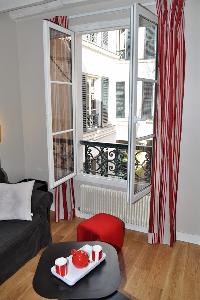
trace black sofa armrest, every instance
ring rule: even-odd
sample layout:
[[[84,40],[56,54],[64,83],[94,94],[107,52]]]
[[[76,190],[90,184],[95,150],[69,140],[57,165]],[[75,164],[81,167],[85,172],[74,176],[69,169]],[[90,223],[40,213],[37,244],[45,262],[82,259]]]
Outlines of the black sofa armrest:
[[[31,209],[33,214],[33,218],[37,217],[38,214],[39,216],[41,221],[40,226],[40,247],[42,248],[46,246],[52,242],[51,232],[50,225],[50,208],[53,201],[53,197],[52,193],[36,189],[35,190],[33,189],[31,201]]]
[[[51,205],[53,201],[53,197],[52,193],[48,192],[40,191],[42,190],[33,189],[31,201],[31,210],[33,214],[33,215],[38,213],[39,214],[43,217],[47,215],[47,213],[50,209]]]
[[[1,167],[0,165],[0,183],[8,183],[8,177],[6,173]]]
[[[28,179],[24,179],[18,182],[19,183],[25,182],[32,181],[34,180],[35,182],[33,188],[35,190],[39,190],[46,191],[47,193],[48,189],[48,183],[45,181],[36,179],[26,178]]]

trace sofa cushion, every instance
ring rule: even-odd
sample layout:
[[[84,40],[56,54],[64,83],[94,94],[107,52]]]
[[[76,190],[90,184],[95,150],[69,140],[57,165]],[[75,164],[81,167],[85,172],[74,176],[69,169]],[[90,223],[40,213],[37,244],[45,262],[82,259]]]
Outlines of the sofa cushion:
[[[16,184],[12,184],[0,183],[0,220],[11,220],[15,219],[22,220],[32,220],[31,211],[31,199],[32,195],[33,187],[35,181],[31,181],[29,182],[25,182]]]
[[[4,221],[0,221],[0,256],[11,248],[13,248],[19,243],[26,243],[26,238],[30,236],[36,227],[41,223],[41,219],[39,215],[37,213],[33,218],[31,222],[30,221],[14,220]]]
[[[0,242],[0,285],[9,277],[13,274],[22,266],[29,260],[36,255],[41,247],[41,236],[42,232],[41,223],[41,219],[39,215],[35,215],[32,221],[0,221],[0,238],[2,242]]]

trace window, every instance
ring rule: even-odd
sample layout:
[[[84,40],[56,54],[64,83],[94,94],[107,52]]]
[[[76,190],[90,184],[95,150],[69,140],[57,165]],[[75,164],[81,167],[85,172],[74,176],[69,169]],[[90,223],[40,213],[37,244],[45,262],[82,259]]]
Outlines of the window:
[[[108,47],[108,31],[103,32],[100,34],[102,34],[101,38],[102,48],[106,49],[107,51]]]
[[[60,184],[75,175],[74,142],[75,133],[74,124],[73,92],[73,61],[72,57],[73,49],[73,34],[69,31],[48,21],[44,21],[45,43],[45,52],[46,62],[45,67],[47,76],[46,77],[46,101],[47,111],[48,145],[49,175],[50,189]]]
[[[134,5],[134,13],[132,7],[132,31],[128,27],[110,31],[108,31],[108,49],[112,48],[112,52],[115,56],[108,54],[104,51],[98,50],[98,55],[94,48],[89,49],[88,45],[83,44],[83,55],[82,59],[83,65],[83,71],[88,70],[88,74],[95,73],[98,79],[93,85],[96,92],[96,109],[98,101],[102,102],[99,112],[99,116],[101,123],[94,134],[83,134],[83,140],[80,141],[83,151],[83,157],[80,169],[85,174],[96,175],[105,178],[112,178],[112,184],[117,180],[122,184],[127,185],[129,200],[134,201],[149,191],[151,183],[151,172],[154,131],[154,111],[157,79],[156,81],[156,59],[157,21],[156,16],[138,5]],[[103,36],[103,32],[96,32],[98,36]],[[89,84],[82,89],[86,90],[91,86]],[[86,111],[86,101],[83,107],[83,111]],[[83,124],[86,119],[83,112]],[[105,50],[103,44],[100,46]],[[105,76],[100,75],[105,72]],[[84,47],[88,47],[86,51]],[[120,184],[116,181],[116,185]],[[132,46],[133,41],[136,41]]]
[[[153,99],[154,88],[154,84],[153,84],[150,82],[144,82],[143,85],[143,94],[142,99],[143,97],[142,108],[142,113],[141,118],[143,119],[147,119],[151,120],[153,117],[153,103],[152,99]]]
[[[83,114],[83,137],[81,141],[83,157],[80,168],[83,173],[100,176],[106,178],[110,177],[124,180],[127,180],[128,138],[128,107],[129,103],[128,99],[129,93],[129,61],[123,59],[117,50],[120,43],[120,38],[119,31],[127,32],[127,29],[121,30],[111,30],[107,32],[108,38],[108,48],[113,50],[112,54],[102,46],[102,50],[96,51],[96,48],[85,43],[84,34],[82,37],[82,92]],[[94,96],[95,102],[95,114],[98,113],[99,125],[92,129],[92,126],[85,123],[87,118],[85,114],[89,114],[89,110],[91,99],[91,92]],[[123,47],[126,43],[126,34],[124,34]],[[103,36],[104,32],[97,32],[98,36]],[[93,79],[90,83],[91,77]]]
[[[108,125],[108,105],[109,83],[109,78],[105,77],[100,77],[93,75],[93,76],[86,73],[82,73],[82,96],[83,118],[83,132],[89,132],[97,130],[98,127],[104,127]]]
[[[120,56],[121,59],[130,60],[130,30],[128,29],[120,29],[122,30],[118,30],[119,39],[118,44],[118,48],[119,48],[117,52],[121,55]]]
[[[123,81],[121,82],[116,82],[116,117],[119,118],[125,118],[125,82]]]
[[[108,110],[109,92],[109,78],[107,77],[102,77],[101,82],[101,104],[102,102],[101,109],[101,126],[104,127],[108,125]]]
[[[83,73],[82,76],[82,96],[83,116],[83,131],[86,132],[93,131],[97,129],[99,127],[100,123],[100,111],[101,109],[100,104],[97,98],[96,87],[97,83],[100,79],[98,77]]]
[[[103,31],[105,32],[96,32],[87,34],[86,33],[83,37],[84,40],[94,44],[97,46],[102,48],[103,49],[108,50],[108,31]]]
[[[135,45],[134,52],[134,58],[135,68],[133,68],[133,79],[134,83],[133,88],[133,93],[134,104],[132,110],[132,119],[135,119],[130,128],[131,139],[136,141],[134,142],[129,149],[130,161],[129,169],[135,168],[135,172],[130,175],[128,183],[129,198],[134,199],[134,195],[142,193],[143,191],[147,191],[151,184],[151,172],[153,147],[154,129],[154,112],[156,89],[156,50],[157,30],[156,17],[138,5],[137,10],[137,22],[139,26],[135,27],[134,38],[138,41],[138,45]]]
[[[144,50],[144,59],[148,59],[156,57],[155,56],[156,48],[155,50],[156,43],[155,39],[156,35],[156,27],[154,26],[146,27],[145,28],[145,33]],[[143,24],[144,27],[145,25],[144,19],[140,19],[140,24],[141,28]]]
[[[90,30],[85,32],[81,28],[76,40],[80,42],[76,49],[77,63],[78,68],[76,80],[79,84],[76,88],[78,96],[76,117],[78,128],[75,132],[74,77],[73,67],[74,43],[74,36],[72,32],[61,28],[45,20],[46,45],[45,49],[46,65],[46,88],[48,147],[50,187],[54,187],[72,177],[76,174],[76,166],[75,162],[77,158],[79,174],[84,173],[94,178],[103,180],[110,184],[120,185],[127,189],[129,200],[134,201],[141,197],[150,190],[152,157],[154,133],[154,111],[157,80],[156,76],[157,34],[157,18],[151,12],[136,4],[131,9],[131,29],[126,17],[130,15],[129,8],[124,9],[125,22],[120,23],[121,18],[115,20],[116,27],[108,31],[105,31],[106,26],[102,26],[103,30],[96,28],[99,24],[95,23],[94,33]],[[79,57],[80,53],[86,59],[82,63],[82,107],[81,107],[79,94],[81,66]],[[76,152],[75,133],[78,138],[78,152]],[[77,122],[83,117],[83,128]],[[82,36],[82,49],[81,47],[80,32]]]
[[[89,41],[90,42],[94,43],[95,45],[97,42],[97,36],[98,38],[97,33],[92,33],[90,34],[85,35],[85,39]]]

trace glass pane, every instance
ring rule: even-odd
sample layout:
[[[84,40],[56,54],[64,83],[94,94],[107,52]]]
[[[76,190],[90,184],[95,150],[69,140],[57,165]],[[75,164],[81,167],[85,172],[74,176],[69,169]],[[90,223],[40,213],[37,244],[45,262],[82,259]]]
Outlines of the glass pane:
[[[55,181],[57,181],[62,178],[74,172],[74,161],[73,140],[73,135],[72,131],[67,133],[59,134],[53,137],[53,145],[54,165],[54,177]]]
[[[153,23],[141,16],[139,16],[139,20],[138,39],[138,77],[142,78],[151,79],[155,79],[156,75],[156,43],[157,25]]]
[[[53,81],[72,82],[72,66],[71,47],[71,36],[70,36],[66,34],[50,28],[50,75],[51,81]]]
[[[52,112],[52,129],[53,133],[70,129],[73,129],[73,115],[72,94],[72,85],[58,84],[53,83],[52,85],[51,83],[51,92]]]
[[[125,81],[120,81],[122,82],[116,82],[116,118],[125,118]]]
[[[127,180],[128,148],[128,138],[129,98],[129,81],[130,47],[130,31],[127,27],[105,32],[100,31],[82,36],[82,96],[83,118],[83,139],[81,142],[83,151],[82,166],[82,170],[87,174],[120,179]]]
[[[140,141],[136,141],[135,162],[135,175],[134,192],[137,193],[141,191],[151,185],[151,171],[152,157],[153,139],[151,138],[152,139],[148,139]]]
[[[137,86],[137,115],[136,132],[136,136],[137,138],[153,134],[154,113],[155,92],[155,84],[151,82],[148,82],[138,81]]]

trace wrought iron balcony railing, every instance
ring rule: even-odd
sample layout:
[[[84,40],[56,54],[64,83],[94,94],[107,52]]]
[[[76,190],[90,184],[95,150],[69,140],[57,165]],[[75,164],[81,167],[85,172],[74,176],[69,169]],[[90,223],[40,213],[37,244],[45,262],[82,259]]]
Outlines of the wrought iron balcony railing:
[[[107,143],[86,141],[80,141],[80,144],[84,146],[84,155],[83,172],[87,174],[99,175],[106,177],[116,177],[122,179],[127,180],[127,174],[128,152],[128,144],[111,143]],[[152,146],[147,146],[137,145],[135,155],[135,180],[138,182],[150,182],[151,176],[151,166]]]

